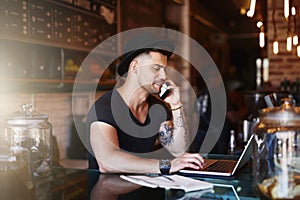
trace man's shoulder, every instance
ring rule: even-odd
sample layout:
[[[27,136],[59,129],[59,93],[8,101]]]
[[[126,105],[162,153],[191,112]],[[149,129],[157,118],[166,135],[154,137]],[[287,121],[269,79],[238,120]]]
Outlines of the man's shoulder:
[[[111,99],[112,91],[108,91],[99,97],[93,104],[90,108],[89,112],[88,113],[88,121],[92,122],[95,121],[99,121],[102,117],[106,116],[110,116],[111,110]]]
[[[107,92],[100,96],[95,102],[96,104],[100,102],[105,102],[110,100],[112,96],[112,92],[114,91],[111,90]]]
[[[97,99],[96,100],[91,107],[89,111],[90,112],[103,112],[103,108],[104,110],[108,110],[106,109],[111,107],[109,106],[111,101],[112,91],[109,91],[107,92],[102,95]]]

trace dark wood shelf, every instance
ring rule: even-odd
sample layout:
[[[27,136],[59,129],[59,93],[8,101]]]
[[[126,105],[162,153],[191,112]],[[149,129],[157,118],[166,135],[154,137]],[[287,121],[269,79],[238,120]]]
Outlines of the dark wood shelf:
[[[7,82],[24,83],[59,83],[74,84],[75,80],[73,79],[31,79],[13,78],[0,78],[0,82]],[[113,85],[117,82],[114,80],[106,80],[104,81],[100,80],[99,82],[95,80],[79,80],[81,81],[76,81],[77,83],[82,84],[94,84],[98,82],[98,84],[111,85]]]
[[[0,92],[7,92],[11,93],[18,92],[72,92],[75,81],[74,79],[32,79],[10,78],[0,78]],[[90,91],[92,90],[90,86],[96,86],[97,90],[108,90],[113,88],[116,82],[115,80],[99,80],[101,81],[93,80],[76,80],[77,88],[83,91]]]
[[[1,31],[0,36],[1,39],[18,41],[19,42],[24,42],[52,47],[89,52],[95,48],[99,44],[117,33],[117,13],[116,6],[113,2],[99,0],[98,2],[90,1],[91,6],[89,9],[78,6],[75,4],[60,1],[48,0],[41,1],[35,0],[28,0],[24,1],[3,1],[3,12],[8,14],[2,16],[0,24]],[[102,47],[96,49],[100,55],[115,56],[117,52],[117,41],[109,41]],[[100,14],[101,6],[111,10],[115,15],[112,21],[108,21],[105,17]],[[27,6],[23,7],[25,2]],[[31,15],[27,15],[29,11]]]

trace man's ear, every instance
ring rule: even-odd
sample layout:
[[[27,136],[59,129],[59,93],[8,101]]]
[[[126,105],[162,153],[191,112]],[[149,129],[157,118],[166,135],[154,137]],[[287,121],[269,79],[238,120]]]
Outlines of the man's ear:
[[[131,62],[129,66],[129,71],[135,72],[135,74],[137,69],[138,63],[136,60],[134,60],[132,61]]]

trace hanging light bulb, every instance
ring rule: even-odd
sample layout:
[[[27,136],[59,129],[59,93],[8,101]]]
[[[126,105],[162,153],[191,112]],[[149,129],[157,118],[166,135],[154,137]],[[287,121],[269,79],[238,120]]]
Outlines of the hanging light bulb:
[[[273,43],[273,52],[276,56],[279,52],[279,44],[277,40],[276,39]]]
[[[300,57],[300,45],[298,45],[297,48],[297,56]]]
[[[294,35],[292,39],[293,45],[296,46],[298,45],[298,35]]]
[[[284,0],[284,16],[286,19],[287,20],[288,20],[289,14],[289,0]]]
[[[287,39],[286,48],[288,52],[292,51],[292,36],[290,35],[288,35]]]
[[[293,6],[291,9],[291,13],[294,17],[296,14],[296,8]]]
[[[262,49],[265,45],[265,33],[263,32],[263,28],[261,28],[261,30],[259,34],[259,45]]]
[[[263,80],[264,82],[268,82],[269,80],[269,59],[268,58],[264,58],[263,61]]]
[[[288,29],[287,33],[286,46],[286,50],[289,52],[293,51],[292,50],[292,40],[291,25],[291,17],[289,16],[287,20],[288,20]]]
[[[260,19],[256,24],[257,28],[261,28],[263,25],[263,23]]]
[[[261,58],[257,58],[256,61],[256,87],[259,88],[260,88],[261,84],[261,74],[262,60]]]
[[[250,18],[254,16],[255,10],[256,0],[251,0],[250,4],[250,8],[247,13],[247,16],[250,17]]]
[[[272,4],[273,7],[272,16],[272,21],[274,32],[273,50],[273,52],[276,56],[279,52],[279,44],[277,36],[277,29],[275,21],[276,7],[276,2],[274,1],[272,2],[273,6]]]
[[[292,17],[293,15],[294,23],[293,22],[294,28],[292,41],[294,46],[297,46],[298,44],[298,40],[297,27],[297,23],[296,12],[296,8],[293,6],[292,5],[291,11]]]
[[[294,46],[298,45],[298,36],[296,31],[297,27],[296,12],[296,8],[293,6],[292,5],[291,11],[292,17],[293,15],[294,23],[294,29],[293,38],[292,42],[293,40],[293,45],[296,45]]]

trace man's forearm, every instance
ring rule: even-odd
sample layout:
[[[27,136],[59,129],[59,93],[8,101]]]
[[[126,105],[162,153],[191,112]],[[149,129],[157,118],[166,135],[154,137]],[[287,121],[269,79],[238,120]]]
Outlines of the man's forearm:
[[[90,140],[91,146],[99,166],[100,172],[121,173],[125,172],[130,173],[159,173],[159,160],[142,158],[122,150],[119,146],[119,142],[115,128],[108,124],[103,122],[92,122],[90,129]]]
[[[126,152],[116,150],[105,156],[101,156],[101,158],[98,157],[98,162],[100,169],[101,172],[108,173],[160,173],[158,165],[159,160],[154,159],[150,159],[138,157],[134,155],[130,154]]]
[[[186,148],[187,144],[188,129],[186,124],[185,117],[183,113],[183,108],[182,108],[171,111],[173,115],[173,119],[172,123],[168,122],[163,123],[161,127],[160,126],[159,137],[160,141],[162,145],[172,153],[176,157],[181,155],[185,153]]]

